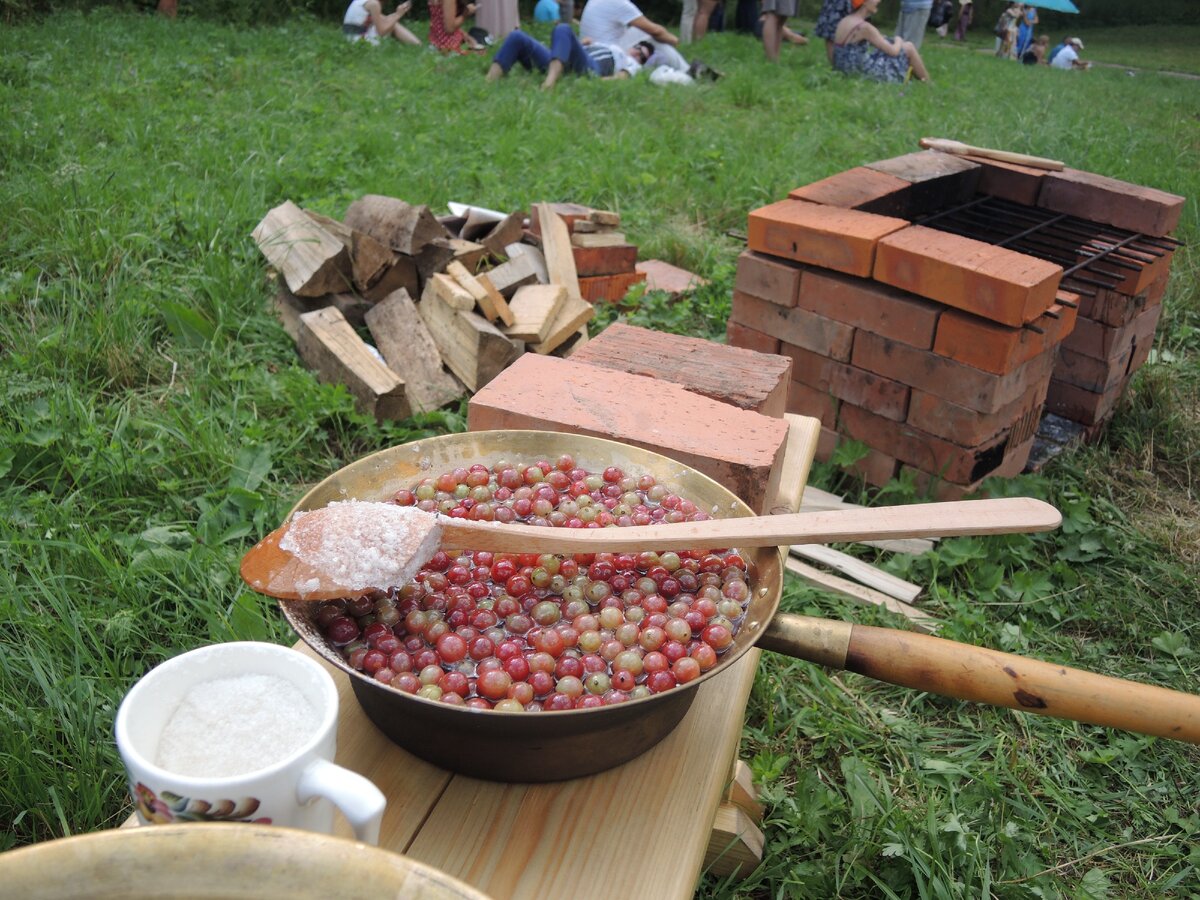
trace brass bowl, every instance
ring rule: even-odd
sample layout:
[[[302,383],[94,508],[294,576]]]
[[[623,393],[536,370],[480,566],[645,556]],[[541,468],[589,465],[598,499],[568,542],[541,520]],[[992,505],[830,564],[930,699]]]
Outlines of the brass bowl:
[[[700,684],[720,674],[753,645],[777,609],[783,584],[783,558],[780,549],[756,549],[745,552],[752,573],[752,595],[744,622],[717,666],[692,682],[646,698],[593,709],[535,713],[509,713],[450,706],[395,690],[350,667],[326,640],[312,619],[319,604],[297,601],[280,601],[284,614],[299,636],[315,651],[350,677],[355,696],[370,719],[395,743],[436,765],[475,777],[512,782],[555,781],[595,773],[635,758],[665,737],[686,713]],[[635,476],[647,472],[715,517],[752,517],[753,511],[723,486],[695,470],[658,453],[602,439],[555,432],[527,431],[487,431],[446,435],[389,448],[352,463],[320,482],[299,501],[295,510],[317,509],[337,500],[385,500],[425,477],[478,462],[490,466],[501,459],[527,464],[571,453],[578,465],[595,472],[614,465]]]

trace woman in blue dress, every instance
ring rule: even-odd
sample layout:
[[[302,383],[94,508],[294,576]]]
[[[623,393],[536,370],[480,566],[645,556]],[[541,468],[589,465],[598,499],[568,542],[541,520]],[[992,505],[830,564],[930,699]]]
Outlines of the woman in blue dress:
[[[876,81],[899,83],[905,81],[910,70],[919,81],[929,81],[929,74],[916,48],[909,42],[895,36],[890,42],[867,20],[877,10],[881,0],[851,0],[853,12],[841,20],[834,35],[833,69],[849,74],[859,74]]]
[[[1022,59],[1032,43],[1034,27],[1039,21],[1036,8],[1026,3],[1021,11],[1018,28],[1016,55],[1018,59]]]
[[[828,61],[832,64],[833,58],[834,36],[840,20],[852,12],[850,0],[824,0],[815,24],[814,33],[825,41]]]

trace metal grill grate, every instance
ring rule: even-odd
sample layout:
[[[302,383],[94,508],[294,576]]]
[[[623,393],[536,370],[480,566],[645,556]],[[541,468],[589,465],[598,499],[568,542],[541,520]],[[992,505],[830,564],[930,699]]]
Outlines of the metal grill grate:
[[[1062,266],[1064,270],[1061,285],[1064,290],[1095,297],[1099,290],[1112,290],[1179,246],[1181,242],[1169,237],[1152,237],[1048,210],[1026,206],[990,196],[979,196],[971,201],[921,218],[914,223],[1011,249]]]

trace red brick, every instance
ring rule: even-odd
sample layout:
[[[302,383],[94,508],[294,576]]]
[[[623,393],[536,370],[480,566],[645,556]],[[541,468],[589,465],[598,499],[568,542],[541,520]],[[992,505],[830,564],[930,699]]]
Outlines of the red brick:
[[[989,474],[969,485],[956,484],[907,465],[901,464],[901,474],[907,471],[913,473],[915,487],[928,499],[945,502],[961,500],[968,497],[975,499],[983,499],[990,496],[990,492],[982,487],[989,478],[1011,478],[1017,476],[1024,470],[1034,443],[1034,438],[1030,437],[1014,447],[1005,449],[1004,458],[999,466]]]
[[[675,296],[680,296],[708,283],[706,279],[688,271],[660,260],[648,260],[636,262],[636,271],[644,276],[649,290],[660,290]]]
[[[837,402],[828,392],[811,387],[800,382],[792,381],[789,386],[787,405],[787,412],[818,418],[823,426],[833,428],[836,424]]]
[[[1108,360],[1125,352],[1131,344],[1134,331],[1136,317],[1121,327],[1112,327],[1090,319],[1081,318],[1077,321],[1075,329],[1063,342],[1062,348],[1079,354],[1101,360]]]
[[[923,349],[930,349],[941,310],[940,305],[868,279],[861,279],[821,270],[810,270],[800,284],[798,306],[833,319]]]
[[[730,319],[727,323],[726,334],[728,345],[770,354],[780,353],[781,343],[777,337],[763,333]]]
[[[526,353],[473,396],[468,406],[468,426],[472,431],[496,429],[541,429],[609,438],[655,451],[695,468],[727,487],[757,511],[763,513],[767,498],[775,496],[780,462],[788,434],[788,421],[745,410],[695,394],[671,383],[549,356]],[[549,384],[553,389],[553,403],[530,403],[530,398],[544,394]],[[683,411],[664,420],[663,410]]]
[[[1024,394],[996,411],[984,414],[950,402],[934,395],[913,389],[909,402],[907,422],[914,427],[964,447],[977,447],[985,444],[1007,429],[1015,439],[1020,440],[1036,432],[1048,385],[1048,379],[1042,379],[1030,385]]]
[[[830,386],[832,369],[838,362],[828,357],[791,344],[781,342],[780,352],[792,359],[792,379],[823,391],[828,392]]]
[[[958,484],[969,484],[991,473],[1003,462],[1008,443],[1007,433],[979,447],[965,448],[905,424],[891,421],[854,406],[843,404],[839,411],[839,430],[844,434],[891,455],[899,460]]]
[[[896,459],[881,451],[873,448],[869,448],[867,454],[847,467],[851,472],[856,473],[867,483],[877,487],[884,487],[895,477],[899,463]]]
[[[1056,304],[1032,323],[1032,327],[1011,328],[976,316],[951,310],[943,314],[939,322],[933,348],[934,352],[966,365],[1001,375],[1011,371],[1036,356],[1059,344],[1074,328],[1077,315],[1077,309]]]
[[[795,307],[804,268],[795,263],[746,250],[739,255],[734,285],[735,289],[763,300],[785,307]]]
[[[1132,339],[1123,351],[1107,359],[1099,359],[1074,352],[1064,347],[1059,349],[1057,361],[1053,373],[1053,378],[1090,391],[1102,393],[1116,388],[1128,373],[1134,347]]]
[[[1034,168],[973,156],[966,156],[969,160],[978,164],[981,172],[978,188],[979,193],[1027,206],[1035,206],[1041,189],[1041,182],[1047,170]]]
[[[856,209],[879,214],[909,219],[907,194],[911,183],[893,175],[863,167],[856,167],[793,190],[787,195],[792,199],[803,200],[846,209]]]
[[[920,226],[912,226],[881,238],[878,243],[874,276],[878,280],[917,294],[1010,326],[1017,326],[1035,319],[1053,304],[1062,272],[1061,267],[1002,247]]]
[[[1135,296],[1115,291],[1106,290],[1101,288],[1093,296],[1079,295],[1078,315],[1082,319],[1089,319],[1110,326],[1117,327],[1127,324],[1147,305],[1148,295],[1144,294]]]
[[[1043,181],[1037,205],[1055,211],[1153,236],[1165,236],[1175,229],[1180,218],[1185,197],[1083,171],[1067,168],[1060,172],[1048,172]]]
[[[906,220],[789,199],[752,211],[748,218],[748,246],[752,250],[862,276],[870,276],[873,267],[875,247],[880,238],[907,225]]]
[[[918,151],[908,154],[867,164],[868,169],[894,176],[911,184],[906,196],[908,204],[907,217],[911,219],[966,202],[975,197],[982,172],[980,165],[964,158],[935,151]]]
[[[578,281],[581,297],[592,303],[616,303],[623,300],[631,287],[645,280],[645,275],[637,272],[610,275],[579,277]]]
[[[637,257],[637,246],[629,244],[588,248],[571,246],[578,276],[582,277],[619,274],[635,272]]]
[[[775,334],[784,342],[842,361],[849,360],[854,331],[852,327],[805,310],[785,308],[734,290],[731,319],[766,334]]]
[[[851,362],[855,366],[896,380],[978,412],[992,413],[1020,397],[1034,384],[1049,377],[1054,358],[1053,353],[1042,353],[1006,375],[995,375],[922,350],[860,331],[856,337]]]
[[[1134,344],[1129,366],[1130,376],[1145,363],[1153,346],[1156,328],[1162,313],[1163,306],[1159,304],[1144,311],[1132,324],[1134,340]]]
[[[881,416],[897,421],[906,421],[910,390],[908,386],[876,374],[842,363],[832,363],[829,392],[838,399],[869,410]]]
[[[1117,389],[1104,392],[1093,392],[1057,379],[1052,379],[1047,393],[1046,406],[1047,411],[1086,425],[1098,424],[1108,418],[1120,397],[1122,392],[1119,385]]]
[[[692,337],[665,333],[617,322],[596,334],[572,355],[572,361],[673,383],[699,395],[771,416],[781,417],[785,411],[791,368],[790,357],[762,353]]]

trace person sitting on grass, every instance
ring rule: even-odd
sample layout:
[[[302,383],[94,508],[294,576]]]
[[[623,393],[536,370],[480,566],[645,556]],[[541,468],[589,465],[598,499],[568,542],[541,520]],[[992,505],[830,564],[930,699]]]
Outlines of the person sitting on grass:
[[[603,78],[625,78],[636,75],[654,52],[654,45],[648,41],[637,42],[627,53],[614,44],[580,41],[569,25],[561,23],[553,29],[550,48],[518,29],[509,33],[494,57],[486,76],[488,81],[495,81],[505,76],[515,63],[520,63],[528,72],[534,68],[547,74],[541,86],[544,91],[552,89],[564,71]]]
[[[1070,37],[1052,51],[1050,58],[1050,67],[1069,70],[1073,69],[1087,69],[1091,67],[1091,63],[1079,59],[1078,51],[1083,50],[1083,43],[1078,37]]]
[[[392,14],[384,16],[379,0],[352,0],[345,13],[342,28],[348,39],[353,42],[366,41],[372,44],[378,44],[381,35],[391,37],[405,44],[419,47],[421,42],[412,32],[399,24],[399,20],[410,11],[412,4],[411,0],[400,3]]]
[[[1049,40],[1049,35],[1042,34],[1030,43],[1029,47],[1021,57],[1021,62],[1026,65],[1043,65],[1048,64]]]
[[[456,0],[429,0],[430,27],[429,32],[429,42],[433,48],[444,54],[455,53],[482,52],[485,48],[471,37],[463,27],[466,20],[475,14],[477,4],[473,2],[463,4]]]
[[[900,83],[906,81],[910,71],[920,81],[929,82],[929,74],[918,51],[910,42],[904,41],[898,36],[888,42],[868,20],[877,10],[882,0],[851,0],[851,5],[855,11],[841,20],[835,32],[834,43],[833,69],[849,74],[860,74],[875,81]]]

